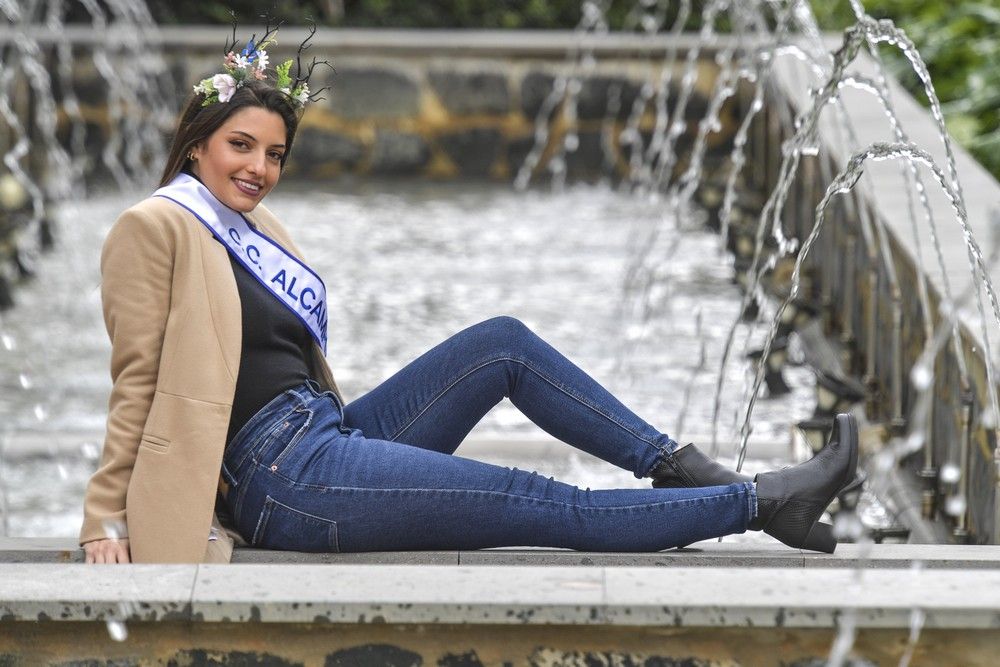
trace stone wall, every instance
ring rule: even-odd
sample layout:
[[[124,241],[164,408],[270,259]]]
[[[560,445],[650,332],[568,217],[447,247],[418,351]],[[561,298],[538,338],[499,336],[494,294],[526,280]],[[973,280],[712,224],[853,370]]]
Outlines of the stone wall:
[[[331,62],[333,68],[318,67],[310,83],[313,90],[328,87],[321,100],[306,107],[285,173],[286,178],[388,177],[512,181],[532,149],[538,153],[533,173],[534,183],[545,183],[551,176],[550,163],[561,164],[567,179],[618,179],[628,174],[629,149],[618,140],[642,87],[657,84],[662,68],[649,57],[663,56],[664,43],[636,36],[608,36],[587,47],[597,60],[587,67],[568,55],[581,46],[576,36],[569,32],[399,31],[323,30],[314,35],[308,57]],[[163,168],[146,147],[130,152],[127,130],[138,122],[139,133],[159,132],[168,146],[179,107],[197,81],[220,71],[225,30],[194,26],[165,28],[154,36],[165,60],[166,72],[155,81],[167,103],[177,106],[158,122],[154,111],[114,92],[107,67],[102,70],[95,55],[106,56],[115,76],[135,70],[125,37],[112,31],[100,34],[83,26],[71,26],[58,34],[40,28],[30,31],[48,62],[57,114],[57,136],[68,150],[74,145],[73,133],[81,130],[83,152],[77,155],[88,187],[113,188],[123,179],[108,162],[109,156],[145,188]],[[683,169],[717,71],[710,49],[698,60],[696,85],[685,109],[686,131],[678,140],[676,173]],[[0,208],[0,265],[9,270],[0,273],[0,308],[11,306],[11,286],[25,276],[14,264],[17,228],[23,226],[24,206],[17,211]],[[22,163],[41,182],[46,169],[38,130],[27,120],[35,107],[33,91],[22,74],[11,87],[31,135],[32,149]],[[79,107],[75,119],[66,103],[70,91],[58,77],[55,45],[65,38],[75,46],[70,87]],[[725,155],[736,127],[737,109],[729,103],[721,112],[722,127],[708,138],[710,157]],[[287,27],[270,53],[272,64],[293,56],[306,31]],[[647,104],[636,126],[646,146],[656,121],[654,104]],[[698,44],[695,36],[684,36],[678,46],[673,79],[680,80],[686,50]],[[563,78],[576,81],[575,106],[553,91]],[[0,131],[0,149],[7,151],[16,137]],[[672,113],[679,91],[672,83],[666,109]],[[16,36],[0,27],[0,44]],[[548,102],[548,116],[539,117]]]
[[[571,57],[582,45],[571,32],[402,31],[322,30],[313,37],[307,57],[329,62],[333,68],[317,67],[310,83],[312,90],[328,87],[323,100],[308,106],[288,167],[290,176],[325,178],[342,175],[426,177],[440,179],[512,179],[533,146],[544,150],[535,170],[544,178],[550,156],[562,152],[567,131],[578,134],[577,147],[565,149],[566,174],[571,178],[621,177],[627,173],[628,150],[617,140],[644,85],[656,86],[661,72],[664,41],[635,36],[608,36],[586,46],[594,61]],[[103,152],[117,141],[111,126],[123,111],[152,120],[154,109],[136,107],[132,100],[117,97],[95,54],[108,59],[110,68],[127,79],[136,56],[122,45],[128,40],[112,31],[103,36],[78,25],[58,34],[39,28],[28,32],[46,56],[59,117],[57,133],[68,147],[74,122],[63,104],[69,90],[55,73],[58,68],[54,45],[65,38],[74,42],[71,88],[85,126],[85,171],[91,183],[111,182]],[[221,52],[227,33],[217,28],[182,25],[145,36],[161,48],[167,72],[155,80],[167,105],[175,106],[159,126],[167,141],[173,133],[173,119],[196,82],[221,70]],[[686,106],[687,129],[679,143],[680,152],[686,152],[705,110],[716,72],[715,48],[703,50],[697,62],[695,89]],[[561,94],[543,123],[538,115],[560,77],[577,79],[575,115]],[[284,28],[278,45],[269,49],[272,64],[294,56],[305,30]],[[709,137],[710,150],[725,146],[735,130],[736,108],[728,104],[721,114],[722,127]],[[671,79],[680,81],[688,48],[699,48],[696,35],[679,39]],[[656,121],[654,104],[649,103],[637,127],[647,141]],[[16,96],[27,99],[33,95],[25,80],[15,81]],[[671,113],[679,91],[672,83],[666,109]],[[128,147],[118,146],[117,157],[126,162]],[[0,45],[15,35],[0,28]],[[0,147],[9,146],[11,138],[0,135]],[[153,173],[160,171],[143,156]]]
[[[565,56],[529,58],[417,55],[409,57],[319,53],[315,57],[330,60],[335,69],[317,68],[311,83],[312,90],[328,87],[323,100],[306,107],[286,174],[311,178],[390,176],[511,181],[536,143],[543,152],[535,172],[544,179],[550,157],[563,150],[565,133],[572,131],[578,136],[578,147],[564,151],[568,177],[595,180],[603,176],[620,177],[627,173],[628,152],[617,140],[643,84],[655,84],[660,71],[634,58],[603,59],[586,72],[566,61]],[[88,144],[94,152],[109,138],[104,82],[88,63],[81,64],[76,78],[85,94],[84,113],[90,120]],[[171,74],[175,82],[171,98],[178,100],[189,94],[191,84],[222,69],[218,58],[189,49],[181,54],[169,52]],[[714,82],[715,66],[708,53],[698,68],[697,86],[686,107],[687,130],[678,145],[685,154],[707,106],[707,96]],[[540,112],[561,76],[578,78],[575,121],[571,121],[565,96],[552,108],[547,121],[539,123]],[[723,129],[711,136],[710,148],[725,146],[735,130],[736,109],[729,104],[722,113]],[[656,120],[653,105],[648,104],[638,126],[647,141]],[[679,91],[672,85],[667,107],[671,113]],[[273,53],[276,62],[292,54]],[[540,127],[546,136],[539,142],[537,138]]]
[[[124,567],[96,567],[79,563],[0,562],[0,664],[13,666],[285,665],[435,665],[444,667],[613,665],[650,667],[728,665],[822,665],[847,617],[851,624],[851,665],[896,665],[911,652],[925,665],[995,666],[1000,642],[996,604],[998,547],[958,548],[945,545],[881,545],[866,550],[842,544],[837,556],[806,554],[775,543],[759,551],[744,543],[704,541],[685,549],[654,553],[598,553],[553,549],[494,549],[453,552],[374,552],[350,554],[302,554],[261,550],[256,564],[141,564]],[[922,611],[916,652],[908,641],[916,608]]]
[[[567,67],[547,61],[517,62],[468,58],[460,61],[432,59],[404,61],[340,58],[336,72],[327,78],[329,99],[314,106],[304,118],[290,170],[291,174],[321,177],[350,173],[362,176],[407,175],[443,178],[511,180],[536,144],[538,118],[560,75],[570,74]],[[649,80],[628,61],[601,63],[600,69],[582,76],[576,103],[576,124],[571,124],[561,106],[554,107],[549,123],[540,123],[548,139],[537,142],[544,152],[536,170],[544,175],[547,160],[563,147],[563,138],[570,129],[579,137],[576,149],[565,153],[567,176],[590,179],[627,174],[627,158],[615,137],[624,129],[627,116],[642,84]],[[707,105],[703,93],[696,95],[685,114],[691,136]],[[656,121],[652,111],[645,112],[639,128],[648,132]],[[609,110],[609,99],[618,91],[619,111]],[[727,128],[732,126],[733,111],[727,108]]]

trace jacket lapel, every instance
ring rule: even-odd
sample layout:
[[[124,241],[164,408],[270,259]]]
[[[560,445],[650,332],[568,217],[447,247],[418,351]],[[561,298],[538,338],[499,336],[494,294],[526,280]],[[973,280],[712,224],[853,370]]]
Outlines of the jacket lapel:
[[[200,231],[198,238],[202,249],[203,269],[205,281],[205,292],[208,298],[216,334],[220,342],[225,363],[234,381],[238,375],[242,345],[242,314],[240,297],[229,259],[228,250],[218,241],[204,225],[199,222],[198,227]]]

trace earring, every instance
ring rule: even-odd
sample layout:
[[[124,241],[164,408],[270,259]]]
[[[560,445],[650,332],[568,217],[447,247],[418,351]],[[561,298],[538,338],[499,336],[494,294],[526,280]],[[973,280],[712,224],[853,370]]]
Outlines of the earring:
[[[189,152],[187,155],[187,159],[190,161],[196,161],[196,159],[192,152]]]

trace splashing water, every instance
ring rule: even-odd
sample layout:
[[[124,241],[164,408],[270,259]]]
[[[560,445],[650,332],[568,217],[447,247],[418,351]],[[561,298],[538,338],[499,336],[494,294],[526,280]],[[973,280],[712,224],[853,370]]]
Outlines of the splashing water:
[[[867,149],[852,156],[847,166],[831,183],[816,209],[816,219],[814,227],[797,255],[790,282],[789,295],[780,303],[763,347],[763,358],[769,353],[783,312],[788,305],[798,294],[802,264],[823,227],[827,207],[833,195],[849,192],[860,178],[866,161],[870,159],[876,161],[895,159],[907,159],[923,165],[930,169],[949,201],[965,233],[966,243],[974,244],[963,207],[956,192],[928,153],[910,144],[875,143]],[[751,429],[750,424],[753,408],[763,382],[764,367],[761,363],[758,368],[741,429],[741,440],[737,468],[741,469]],[[975,245],[977,256],[982,257],[977,245]],[[995,396],[995,390],[990,395]],[[986,282],[989,287],[989,278]]]

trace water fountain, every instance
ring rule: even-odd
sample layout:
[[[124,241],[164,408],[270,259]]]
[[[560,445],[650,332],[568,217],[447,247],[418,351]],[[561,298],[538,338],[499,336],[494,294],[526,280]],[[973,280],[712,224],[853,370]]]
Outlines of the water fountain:
[[[821,50],[817,56],[818,33],[806,7],[796,3],[772,3],[776,10],[777,36],[770,49],[764,50],[754,72],[744,63],[740,77],[756,82],[754,97],[735,141],[721,219],[724,237],[728,235],[737,175],[745,162],[743,150],[754,114],[762,108],[763,95],[773,60],[790,55],[807,63],[824,84],[814,90],[812,106],[803,110],[795,123],[795,133],[783,146],[776,185],[759,216],[744,306],[757,297],[762,277],[775,269],[780,257],[794,251],[799,242],[786,231],[789,225],[782,215],[802,157],[818,153],[817,122],[826,102],[836,102],[839,89],[845,85],[861,88],[877,94],[897,139],[906,138],[889,99],[883,74],[876,81],[845,71],[864,43],[871,52],[880,40],[900,45],[923,81],[944,141],[952,183],[957,185],[953,155],[926,71],[908,40],[889,23],[872,21],[855,2],[853,6],[860,20],[845,33],[845,44],[830,66]],[[848,212],[860,218],[865,251],[869,262],[869,285],[875,285],[880,270],[885,272],[889,287],[894,342],[888,358],[891,371],[886,389],[876,386],[876,365],[880,355],[870,350],[865,359],[864,381],[871,392],[882,391],[887,399],[890,431],[900,437],[908,425],[904,415],[904,373],[902,357],[902,312],[900,289],[883,221],[870,215],[867,207],[847,198]],[[640,151],[632,151],[631,174],[642,192],[666,190],[666,218],[676,221],[682,219],[678,191],[690,198],[692,175],[699,172],[706,128],[719,127],[717,114],[723,100],[736,92],[728,83],[733,69],[724,65],[717,79],[709,115],[703,119],[689,167],[676,181],[664,186],[663,179],[677,159],[672,146],[683,124],[658,108],[657,129],[647,154],[648,164],[635,161]],[[638,320],[645,322],[650,318],[649,293],[656,280],[655,265],[671,257],[671,249],[653,253],[661,227],[656,227],[643,237],[632,260],[629,278],[636,285]],[[912,162],[903,166],[906,183],[913,182],[931,228],[930,238],[940,265],[944,267],[941,246],[926,191]],[[760,364],[755,381],[747,393],[747,407],[743,420],[739,458],[742,462],[751,429],[751,417],[767,365]],[[854,289],[843,292],[846,301],[843,327],[847,372],[851,371],[851,347],[857,343],[850,333],[855,327],[852,321]],[[693,86],[692,70],[697,47],[689,50],[675,113],[682,114]],[[636,100],[629,126],[621,134],[622,144],[632,144],[638,135],[636,121],[641,115],[641,108],[654,94],[648,86]],[[968,248],[974,281],[984,280],[992,305],[996,301],[977,246],[971,239]],[[989,402],[995,414],[996,406],[987,320],[982,318]],[[702,39],[699,44],[709,42],[716,16],[726,3],[707,3],[702,16]],[[784,45],[782,36],[793,16],[801,34],[808,36],[813,53],[798,45]],[[866,321],[868,345],[874,345],[877,301],[873,297],[867,303]],[[926,278],[918,265],[917,296],[924,313],[930,310]],[[849,145],[859,149],[856,133],[850,121],[843,116],[834,129],[850,138]],[[790,287],[778,286],[790,295],[785,304],[796,296],[803,255],[799,253]],[[964,354],[956,354],[962,391],[969,385]],[[767,337],[765,351],[770,347],[785,306],[781,306]],[[574,96],[565,96],[567,122],[573,123]],[[762,260],[766,240],[773,236],[776,252],[770,252],[767,263]],[[533,155],[537,156],[548,140],[547,134],[538,133]],[[526,175],[537,163],[529,159],[519,175],[519,184],[524,185]],[[731,329],[722,364],[724,370],[738,322]],[[598,3],[585,3],[590,9],[587,21],[592,24],[600,7]],[[683,2],[678,10],[678,23],[686,20],[689,5]],[[537,123],[545,125],[555,103],[551,101]],[[662,99],[669,97],[669,87],[663,84],[656,93]],[[961,213],[958,217],[966,239],[972,238]],[[924,336],[930,341],[931,321],[924,317]],[[950,283],[944,280],[945,304],[951,300]],[[672,66],[676,53],[672,48],[663,71]],[[829,174],[828,162],[820,161],[820,176]],[[733,54],[724,50],[719,58],[728,63]],[[560,87],[553,88],[552,99],[563,96]],[[738,16],[733,25],[738,29],[747,23]],[[719,408],[717,399],[713,426],[718,423]],[[724,374],[720,373],[716,391],[721,391]],[[911,224],[917,228],[911,199]],[[957,328],[952,337],[953,345],[958,346]],[[858,243],[852,236],[848,240],[851,248]],[[845,260],[850,261],[855,253],[850,249]],[[813,239],[820,230],[812,227]],[[849,264],[845,273],[855,273]],[[920,249],[919,234],[914,241]],[[752,8],[759,12],[767,5]],[[960,185],[955,195],[961,199]],[[661,75],[661,84],[669,78]]]
[[[790,54],[804,62],[821,84],[810,90],[810,102],[800,109],[791,138],[783,140],[779,175],[759,219],[744,299],[744,312],[758,296],[763,277],[777,272],[782,257],[799,249],[789,281],[769,289],[781,300],[761,349],[753,353],[758,362],[740,432],[738,467],[742,466],[752,428],[751,417],[765,378],[773,394],[777,383],[769,353],[782,324],[783,313],[799,294],[803,264],[820,233],[832,195],[850,193],[863,174],[865,160],[901,159],[918,259],[923,257],[910,186],[915,188],[922,204],[942,276],[948,276],[934,216],[916,164],[927,166],[950,203],[965,240],[974,289],[966,294],[975,300],[979,316],[985,377],[984,416],[980,422],[988,444],[998,441],[992,431],[999,422],[991,339],[995,328],[986,313],[980,287],[985,289],[996,323],[1000,323],[989,267],[968,224],[968,218],[951,145],[927,69],[906,36],[887,21],[877,22],[865,15],[858,2],[851,3],[859,22],[845,31],[844,43],[828,64],[825,53],[807,53],[820,37],[806,7],[790,2],[777,20],[781,34],[790,15],[795,15],[801,33],[811,38],[807,45],[772,48],[761,58],[768,66],[781,55]],[[848,208],[859,220],[869,264],[869,286],[874,286],[881,270],[888,278],[893,340],[889,355],[888,410],[881,406],[869,411],[870,416],[889,413],[886,431],[892,438],[875,458],[871,486],[886,495],[892,483],[889,473],[914,453],[923,452],[922,477],[932,480],[936,473],[930,444],[933,415],[929,393],[934,385],[933,360],[945,339],[953,344],[958,375],[957,393],[964,395],[965,413],[959,436],[964,432],[961,465],[947,465],[954,482],[968,480],[968,442],[972,424],[966,356],[960,339],[950,283],[944,278],[942,333],[935,333],[923,263],[917,262],[916,298],[922,308],[924,352],[911,377],[912,392],[906,393],[902,335],[902,296],[884,222],[848,197]],[[815,224],[784,218],[791,186],[803,157],[817,155],[821,150],[817,124],[827,102],[839,103],[839,90],[846,85],[876,94],[898,142],[861,148],[850,120],[843,113],[834,127],[855,151],[843,173],[820,181],[830,183],[815,209]],[[947,158],[948,177],[939,169],[931,156],[908,143],[892,103],[875,47],[881,41],[898,46],[913,65],[924,86]],[[753,114],[761,109],[764,85],[759,84],[737,141],[721,217],[724,236],[728,234],[737,174],[744,164],[742,149]],[[865,365],[864,380],[869,390],[878,390],[876,341],[877,307],[874,294],[868,298]],[[845,370],[850,371],[857,342],[853,336],[854,288],[849,286],[841,295],[846,304],[841,309]],[[968,485],[953,490],[944,507],[945,514],[955,517],[955,535],[967,538]],[[864,43],[880,65],[877,80],[845,71]],[[835,526],[841,537],[869,543],[856,519],[839,516]],[[831,664],[842,664],[853,633],[848,622],[831,655]],[[821,394],[839,386],[848,390],[839,394],[857,400],[864,397],[848,379],[831,378]],[[703,16],[703,36],[712,27],[717,3],[709,3]],[[663,255],[644,252],[635,257],[640,266],[665,260]],[[681,219],[676,199],[668,196],[666,219]],[[913,610],[911,643],[916,641],[922,622],[920,610]],[[725,86],[731,72],[724,68],[717,89],[723,96],[736,93]],[[733,323],[722,359],[723,371],[740,319]],[[684,191],[686,178],[698,166],[700,155],[693,156],[690,167],[677,182]],[[848,237],[845,262],[853,261],[857,238]],[[933,491],[925,492],[924,516],[932,516]],[[991,540],[1000,534],[995,522],[982,527]],[[920,526],[920,538],[932,539],[925,526]],[[765,252],[765,240],[773,238],[773,249]],[[856,269],[848,263],[843,273],[853,275]],[[759,70],[747,77],[757,81],[762,78]],[[724,374],[720,371],[717,391],[721,392]],[[1000,462],[1000,449],[988,457]],[[983,500],[996,497],[996,486]],[[690,81],[683,79],[684,90],[691,90]],[[672,165],[672,153],[662,164]],[[704,127],[713,125],[712,119],[706,118]]]

